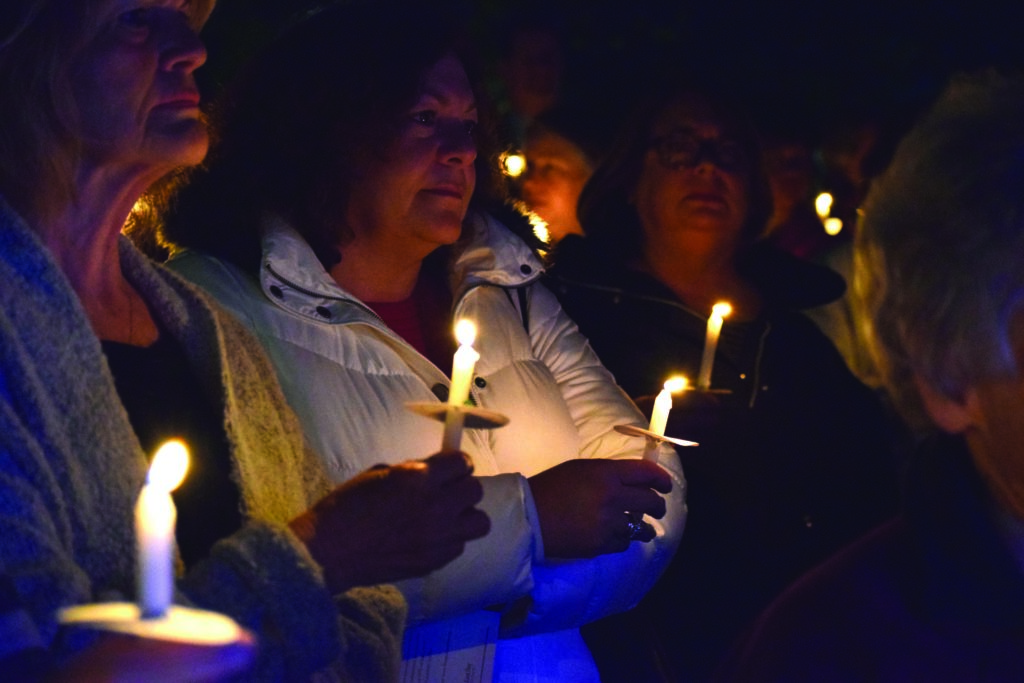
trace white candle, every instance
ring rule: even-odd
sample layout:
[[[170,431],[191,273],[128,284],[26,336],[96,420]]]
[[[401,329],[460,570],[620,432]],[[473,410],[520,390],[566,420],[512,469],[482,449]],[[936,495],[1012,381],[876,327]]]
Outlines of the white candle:
[[[476,334],[476,327],[471,321],[463,319],[458,322],[455,328],[455,335],[460,345],[454,356],[451,383],[447,404],[451,407],[460,407],[467,403],[475,365],[480,356],[472,347]],[[460,410],[449,410],[446,416],[444,433],[441,450],[445,452],[456,451],[460,449],[464,415]]]
[[[136,531],[138,552],[137,579],[139,608],[143,618],[158,618],[164,616],[172,601],[174,584],[173,556],[176,510],[170,494],[182,481],[188,466],[188,452],[182,441],[172,440],[162,445],[155,455],[135,509]]]
[[[664,436],[669,415],[673,405],[672,394],[682,391],[686,388],[688,382],[686,378],[681,376],[671,378],[665,382],[664,387],[655,400],[649,427],[649,431],[659,436]],[[649,439],[643,457],[650,460],[657,460],[658,447],[660,442],[654,439]]]
[[[659,436],[664,436],[668,418],[673,404],[672,395],[685,389],[688,382],[686,378],[681,376],[671,378],[665,382],[663,389],[656,397],[650,423],[649,430]]]
[[[708,319],[704,349],[697,384],[698,388],[705,390],[710,390],[712,370],[717,346],[724,318],[730,314],[732,310],[728,303],[720,302],[713,306],[711,315]]]

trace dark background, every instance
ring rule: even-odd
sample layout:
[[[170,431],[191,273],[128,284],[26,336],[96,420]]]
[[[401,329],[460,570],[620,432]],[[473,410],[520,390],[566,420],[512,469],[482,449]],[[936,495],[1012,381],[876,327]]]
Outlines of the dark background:
[[[494,60],[513,16],[541,8],[541,13],[562,29],[566,60],[565,96],[586,103],[598,117],[616,120],[648,83],[666,70],[684,68],[722,84],[748,105],[756,117],[775,126],[800,131],[812,140],[843,124],[865,120],[901,122],[910,118],[935,95],[953,71],[994,65],[1013,69],[1024,63],[1024,35],[1018,3],[945,0],[912,3],[905,0],[820,1],[734,0],[694,2],[586,0],[549,0],[539,4],[506,0],[454,1],[480,45],[485,61]],[[220,0],[204,34],[211,54],[208,64],[199,74],[206,95],[212,96],[254,49],[274,35],[289,17],[315,3],[307,0]]]

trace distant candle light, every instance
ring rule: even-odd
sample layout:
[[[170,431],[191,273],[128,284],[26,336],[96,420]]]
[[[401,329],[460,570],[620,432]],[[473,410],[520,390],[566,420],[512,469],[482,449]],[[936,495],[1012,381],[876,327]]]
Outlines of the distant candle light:
[[[816,211],[820,219],[825,220],[830,215],[833,202],[833,196],[827,192],[822,192],[815,198],[815,205]]]
[[[843,230],[843,223],[841,219],[836,217],[829,217],[824,220],[823,225],[826,233],[831,236],[836,236]]]
[[[501,165],[505,175],[515,178],[519,176],[525,171],[526,165],[526,159],[524,155],[519,153],[508,153],[501,156]]]

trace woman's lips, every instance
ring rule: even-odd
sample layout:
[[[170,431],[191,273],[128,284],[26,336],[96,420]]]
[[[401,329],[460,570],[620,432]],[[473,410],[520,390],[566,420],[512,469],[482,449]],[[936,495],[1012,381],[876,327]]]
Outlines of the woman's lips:
[[[186,92],[168,98],[157,105],[157,108],[169,108],[174,109],[197,108],[200,102],[200,97],[198,92]]]
[[[691,193],[685,197],[686,200],[699,203],[722,205],[726,204],[725,198],[721,195],[713,193]]]
[[[464,196],[464,190],[460,188],[451,186],[438,187],[428,188],[424,191],[438,196],[454,198],[455,199],[462,200]]]

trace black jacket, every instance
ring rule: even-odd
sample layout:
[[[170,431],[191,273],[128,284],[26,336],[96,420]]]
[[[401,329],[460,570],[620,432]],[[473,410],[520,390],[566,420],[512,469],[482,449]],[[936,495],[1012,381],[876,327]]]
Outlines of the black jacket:
[[[729,665],[720,672],[721,681],[781,682],[804,681],[1024,681],[1024,576],[995,520],[997,506],[974,465],[962,437],[940,436],[923,444],[908,473],[903,513],[802,578],[764,613]]]
[[[898,487],[889,420],[877,396],[853,376],[829,340],[797,309],[827,302],[843,293],[844,282],[832,271],[795,259],[767,246],[748,250],[739,261],[740,272],[760,293],[765,304],[762,317],[747,323],[724,322],[712,377],[712,388],[729,393],[685,393],[676,399],[667,434],[700,442],[697,448],[679,449],[688,484],[689,520],[677,558],[664,577],[632,616],[631,633],[651,629],[663,680],[704,680],[746,623],[802,573],[895,512]],[[622,387],[643,406],[643,397],[656,393],[669,375],[680,373],[696,378],[703,349],[707,318],[689,309],[666,288],[647,274],[604,263],[588,250],[585,239],[566,240],[560,246],[548,283]],[[601,641],[595,649],[605,680],[624,680],[613,668],[627,653],[601,655],[617,646]],[[600,642],[601,626],[591,629],[592,639]]]

